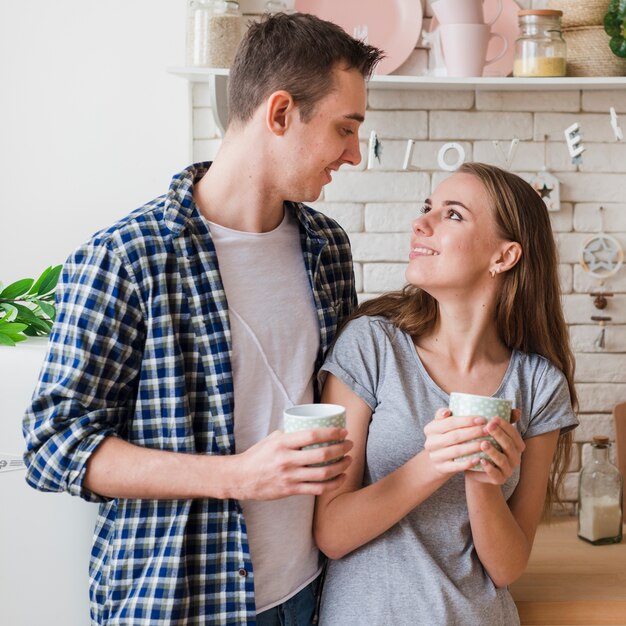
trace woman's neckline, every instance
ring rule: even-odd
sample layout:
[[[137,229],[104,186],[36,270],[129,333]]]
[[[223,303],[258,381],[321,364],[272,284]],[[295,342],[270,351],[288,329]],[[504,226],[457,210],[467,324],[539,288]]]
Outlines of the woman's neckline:
[[[440,386],[431,376],[425,366],[411,337],[404,331],[405,337],[413,354],[415,361],[420,372],[427,384],[443,398],[447,401],[450,394],[440,387]],[[490,397],[499,397],[509,378],[514,368],[517,359],[518,351],[513,349],[509,358],[508,365],[496,390]]]

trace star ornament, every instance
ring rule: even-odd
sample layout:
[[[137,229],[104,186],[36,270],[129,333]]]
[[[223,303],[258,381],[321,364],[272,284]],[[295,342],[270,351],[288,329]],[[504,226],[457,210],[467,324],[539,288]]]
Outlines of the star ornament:
[[[544,184],[541,188],[537,190],[542,199],[549,198],[551,193],[553,189],[548,187]]]
[[[548,172],[544,170],[535,175],[530,182],[531,186],[535,189],[544,202],[549,212],[550,211],[556,211],[560,210],[560,184],[557,178]]]
[[[602,234],[593,237],[588,240],[583,247],[580,262],[583,269],[591,275],[598,278],[606,278],[615,274],[622,267],[624,256],[624,252],[619,242],[614,238],[608,235]]]

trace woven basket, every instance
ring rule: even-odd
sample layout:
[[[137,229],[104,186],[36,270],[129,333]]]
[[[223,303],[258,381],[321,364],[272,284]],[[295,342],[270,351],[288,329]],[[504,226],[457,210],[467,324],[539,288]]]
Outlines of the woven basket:
[[[626,59],[619,58],[613,54],[609,46],[609,37],[604,31],[603,26],[591,26],[564,30],[563,36],[567,43],[567,76],[626,76]]]
[[[610,0],[549,0],[548,8],[562,11],[563,15],[561,20],[562,28],[565,29],[587,26],[594,26],[603,25],[604,17],[607,12]]]

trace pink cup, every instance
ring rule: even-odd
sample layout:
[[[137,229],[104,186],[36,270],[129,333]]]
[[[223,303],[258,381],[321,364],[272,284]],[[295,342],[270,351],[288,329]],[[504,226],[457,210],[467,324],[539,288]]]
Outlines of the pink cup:
[[[483,24],[443,24],[439,28],[444,59],[449,77],[480,77],[483,73],[484,66],[492,63],[501,58],[507,51],[508,43],[504,36],[498,33],[491,33],[490,26]],[[502,40],[503,48],[497,55],[490,59],[486,60],[487,48],[492,37],[496,37]]]
[[[483,0],[437,0],[430,5],[435,16],[441,25],[448,24],[485,24],[483,9]],[[497,20],[503,9],[502,0],[497,0],[498,6],[496,14],[487,24],[491,25]]]

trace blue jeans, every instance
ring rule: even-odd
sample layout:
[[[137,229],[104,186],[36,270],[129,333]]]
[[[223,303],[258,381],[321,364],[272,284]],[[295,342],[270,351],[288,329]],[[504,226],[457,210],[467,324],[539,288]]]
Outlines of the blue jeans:
[[[256,619],[257,626],[310,626],[316,623],[317,598],[321,575],[288,600],[272,608],[257,614]]]

